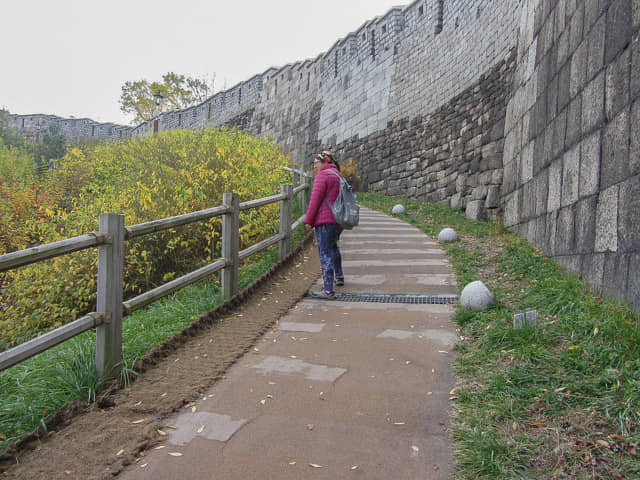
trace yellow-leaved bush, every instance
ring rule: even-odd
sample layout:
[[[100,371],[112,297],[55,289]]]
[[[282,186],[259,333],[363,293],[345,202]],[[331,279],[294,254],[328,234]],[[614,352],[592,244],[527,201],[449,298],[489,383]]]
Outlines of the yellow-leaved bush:
[[[223,128],[200,131],[176,130],[116,143],[103,143],[89,147],[69,149],[59,166],[46,180],[48,203],[39,207],[37,217],[26,218],[16,236],[26,240],[20,248],[64,239],[97,230],[99,213],[123,213],[127,226],[222,205],[223,192],[238,192],[241,202],[278,194],[282,183],[291,183],[290,174],[281,168],[288,165],[288,159],[274,142],[255,138],[239,130]],[[13,270],[5,278],[0,299],[0,345],[13,345],[52,327],[62,325],[95,308],[97,264],[97,250],[89,249]],[[126,241],[124,293],[126,299],[214,261],[220,256],[221,221],[220,217]],[[241,212],[240,243],[242,249],[278,232],[279,203]]]

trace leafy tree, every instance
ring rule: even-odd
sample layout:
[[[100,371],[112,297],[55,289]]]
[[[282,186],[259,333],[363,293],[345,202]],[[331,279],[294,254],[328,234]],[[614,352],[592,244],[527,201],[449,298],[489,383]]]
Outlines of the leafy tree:
[[[125,82],[121,89],[120,108],[123,113],[135,115],[132,123],[137,123],[151,119],[159,113],[188,107],[200,103],[208,98],[213,92],[213,80],[209,83],[204,79],[189,77],[171,72],[167,72],[162,78],[162,82],[143,80]],[[163,99],[161,106],[155,106],[154,95],[158,93],[162,95]]]

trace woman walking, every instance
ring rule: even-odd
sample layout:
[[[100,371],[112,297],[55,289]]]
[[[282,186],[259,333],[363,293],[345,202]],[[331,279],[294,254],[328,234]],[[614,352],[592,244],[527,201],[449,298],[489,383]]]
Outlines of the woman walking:
[[[335,298],[334,285],[334,277],[337,286],[344,286],[344,279],[341,254],[337,243],[342,232],[340,225],[336,222],[330,209],[325,200],[333,204],[338,196],[340,185],[340,181],[337,175],[341,175],[337,166],[332,160],[331,156],[324,152],[315,156],[313,162],[315,177],[309,204],[304,221],[306,230],[315,229],[316,237],[321,265],[323,281],[323,290],[318,292],[310,292],[313,297],[331,300]]]

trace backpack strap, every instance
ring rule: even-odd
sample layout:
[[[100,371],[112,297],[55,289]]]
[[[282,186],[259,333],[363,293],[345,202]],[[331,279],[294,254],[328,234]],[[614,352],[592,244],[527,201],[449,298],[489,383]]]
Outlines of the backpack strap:
[[[339,173],[332,169],[328,171],[330,172],[336,176],[337,176],[339,180],[343,179],[345,177],[342,177]],[[324,200],[329,207],[331,208],[332,204],[329,203],[325,195]]]

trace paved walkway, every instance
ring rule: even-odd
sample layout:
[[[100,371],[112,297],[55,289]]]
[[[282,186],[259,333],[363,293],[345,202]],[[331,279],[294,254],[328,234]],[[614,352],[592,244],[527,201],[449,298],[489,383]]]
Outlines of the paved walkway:
[[[195,405],[166,422],[178,428],[167,428],[167,441],[119,475],[118,479],[349,479],[451,479],[453,470],[448,433],[449,391],[454,387],[452,347],[458,337],[451,321],[453,305],[330,301],[305,298],[287,315]],[[388,216],[363,208],[360,227],[342,234],[341,245],[346,282],[338,291],[365,294],[457,294],[455,280],[445,255],[435,242],[414,227]]]

